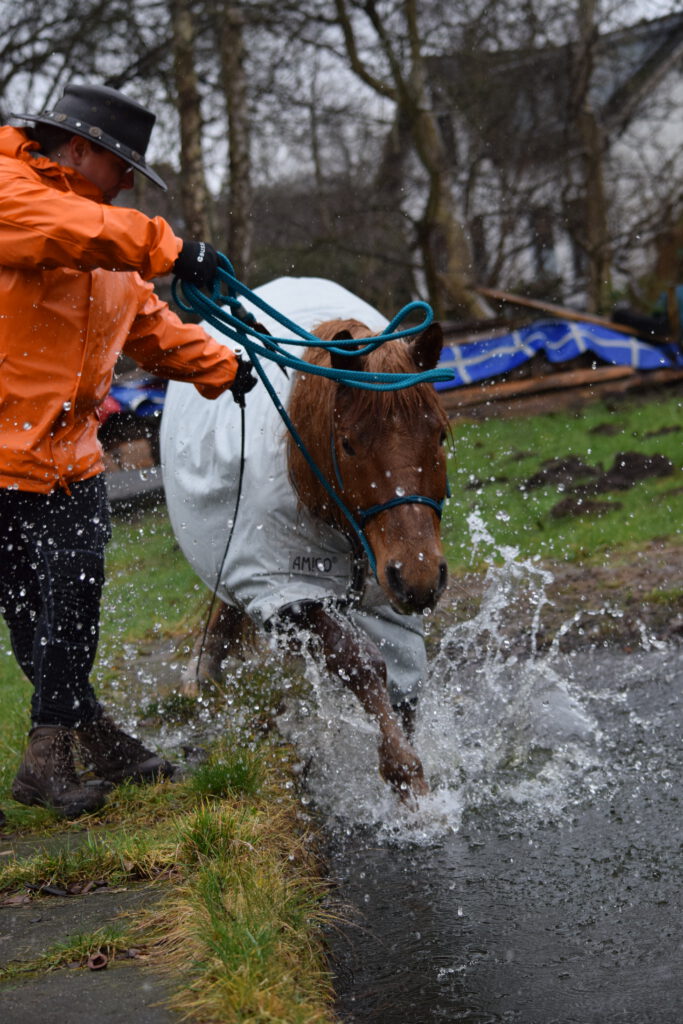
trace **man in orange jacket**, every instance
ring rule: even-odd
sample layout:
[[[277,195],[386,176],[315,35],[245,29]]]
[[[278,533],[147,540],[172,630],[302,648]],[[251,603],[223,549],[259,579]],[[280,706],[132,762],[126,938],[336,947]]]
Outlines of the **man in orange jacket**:
[[[116,360],[123,351],[155,375],[192,382],[205,398],[215,398],[229,387],[240,402],[255,382],[250,366],[195,325],[185,324],[156,296],[150,279],[170,272],[199,286],[209,286],[215,276],[218,254],[208,243],[180,240],[165,220],[111,204],[121,190],[131,188],[135,171],[166,187],[144,158],[155,116],[120,92],[102,86],[71,84],[54,108],[37,115],[15,115],[36,124],[29,131],[7,126],[0,128],[0,607],[9,628],[13,652],[34,688],[28,746],[13,785],[13,798],[25,804],[44,804],[69,817],[101,807],[107,787],[126,779],[145,781],[169,775],[173,767],[119,728],[103,711],[89,680],[97,646],[105,545],[111,532],[96,411],[108,393]],[[74,750],[83,752],[100,782],[87,786],[75,773]]]

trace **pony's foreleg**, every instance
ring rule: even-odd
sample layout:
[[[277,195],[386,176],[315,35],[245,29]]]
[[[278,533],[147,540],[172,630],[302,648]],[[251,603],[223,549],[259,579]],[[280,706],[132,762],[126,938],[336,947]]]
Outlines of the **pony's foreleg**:
[[[342,614],[313,604],[306,606],[294,615],[288,614],[289,620],[311,630],[321,642],[327,670],[337,676],[355,694],[366,712],[376,720],[380,731],[379,756],[379,769],[382,776],[405,801],[427,793],[428,789],[421,762],[402,730],[399,718],[392,708],[387,687],[386,666],[378,649],[371,640],[358,632]]]
[[[201,632],[195,643],[191,657],[182,674],[179,691],[184,696],[197,698],[204,683],[220,680],[221,674],[221,664],[228,655],[241,653],[244,614],[239,610],[221,601],[217,601],[206,628],[202,627]]]

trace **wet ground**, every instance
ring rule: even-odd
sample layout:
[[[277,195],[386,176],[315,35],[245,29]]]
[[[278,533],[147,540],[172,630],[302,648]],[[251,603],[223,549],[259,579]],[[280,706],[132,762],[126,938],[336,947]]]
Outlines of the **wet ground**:
[[[421,700],[416,739],[433,791],[414,814],[397,807],[375,776],[375,736],[350,705],[320,689],[315,706],[291,707],[279,723],[301,750],[307,799],[325,821],[330,872],[343,923],[329,934],[341,1019],[346,1024],[428,1024],[432,1021],[531,1024],[668,1024],[680,1020],[683,1004],[682,829],[680,800],[683,793],[683,649],[680,642],[680,598],[659,602],[658,593],[680,594],[681,550],[656,544],[629,562],[587,570],[577,566],[544,567],[512,562],[475,579],[476,595],[464,620],[447,612],[433,627],[431,677]]]
[[[87,894],[67,896],[42,896],[21,902],[22,894],[17,894],[15,904],[0,906],[0,978],[4,968],[20,969],[18,976],[0,986],[0,1020],[9,1024],[89,1024],[95,1021],[146,1024],[177,1024],[180,1018],[163,1004],[171,995],[170,982],[147,969],[144,956],[137,950],[123,951],[103,969],[86,969],[80,961],[46,973],[21,975],[21,968],[57,946],[111,925],[124,924],[142,908],[161,898],[163,891],[159,885],[139,885],[113,890],[105,887],[95,888]],[[54,837],[43,840],[14,840],[10,837],[0,837],[0,854],[12,854],[19,858],[28,857],[46,847],[54,854],[59,844],[72,846],[79,841],[86,841],[87,833],[77,832],[66,839]]]
[[[521,586],[512,589],[508,606],[503,615],[510,643],[522,652],[528,648],[530,626],[535,628],[534,641],[540,650],[548,649],[556,641],[564,651],[591,648],[602,643],[621,649],[638,648],[646,637],[676,644],[683,643],[683,545],[664,539],[653,541],[637,550],[625,553],[605,553],[603,561],[588,565],[577,562],[555,562],[546,564],[550,576],[540,592],[521,577]],[[450,580],[448,593],[439,606],[433,631],[437,640],[453,621],[466,621],[478,613],[487,584],[487,573],[468,573]],[[535,610],[538,618],[531,622]],[[539,595],[543,605],[538,607]]]
[[[577,656],[572,663],[572,687],[596,728],[592,742],[557,744],[540,771],[529,754],[527,768],[499,765],[488,780],[464,759],[467,789],[456,830],[413,841],[405,831],[393,839],[374,827],[341,827],[330,832],[330,872],[338,880],[340,896],[354,907],[354,922],[332,936],[340,1015],[345,1022],[514,1022],[518,1024],[671,1024],[680,1019],[683,1005],[682,827],[681,823],[683,654],[650,650],[629,655],[601,652]]]

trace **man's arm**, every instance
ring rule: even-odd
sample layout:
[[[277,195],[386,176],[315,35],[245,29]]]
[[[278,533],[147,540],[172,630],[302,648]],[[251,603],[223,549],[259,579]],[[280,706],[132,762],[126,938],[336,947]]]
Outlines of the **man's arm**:
[[[238,370],[238,359],[230,348],[219,343],[196,324],[185,324],[151,290],[131,328],[124,351],[144,368],[159,376],[193,383],[204,397],[213,399],[232,386]]]
[[[183,246],[182,240],[176,236],[168,223],[161,217],[150,218],[138,211],[129,208],[108,206],[81,195],[43,184],[30,168],[22,166],[21,161],[0,159],[0,259],[5,266],[27,269],[65,267],[85,272],[98,268],[121,271],[137,270],[143,278],[148,279],[170,272]]]

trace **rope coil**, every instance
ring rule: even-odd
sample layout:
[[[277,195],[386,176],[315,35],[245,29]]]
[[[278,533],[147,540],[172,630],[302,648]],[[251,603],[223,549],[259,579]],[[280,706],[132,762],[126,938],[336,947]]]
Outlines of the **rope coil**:
[[[185,312],[197,314],[223,334],[244,348],[260,376],[264,378],[260,363],[261,357],[270,360],[283,367],[327,377],[341,383],[367,390],[395,390],[427,382],[446,381],[454,378],[454,371],[445,368],[413,373],[376,373],[314,365],[284,350],[283,346],[318,347],[335,354],[361,356],[369,353],[387,341],[417,335],[433,322],[433,312],[426,302],[414,301],[404,306],[378,335],[361,339],[323,341],[288,318],[239,281],[230,262],[224,254],[219,253],[219,265],[211,296],[192,284],[174,279],[172,286],[174,301]],[[292,333],[294,337],[278,338],[259,330],[255,317],[241,306],[240,295]],[[398,325],[418,310],[424,314],[419,324],[398,330]],[[222,285],[227,286],[227,293],[220,290]]]

